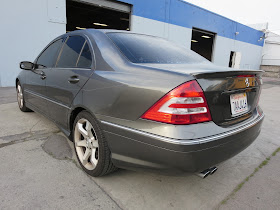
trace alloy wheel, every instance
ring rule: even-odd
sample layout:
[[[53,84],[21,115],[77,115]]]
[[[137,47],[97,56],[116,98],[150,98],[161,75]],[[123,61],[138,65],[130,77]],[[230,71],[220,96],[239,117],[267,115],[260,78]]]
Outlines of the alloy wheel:
[[[75,126],[74,137],[75,148],[79,159],[81,163],[86,169],[91,170],[95,169],[98,163],[99,152],[98,149],[99,146],[97,137],[92,125],[87,119],[83,118],[82,118],[77,121],[77,122]]]
[[[17,98],[18,104],[20,108],[23,108],[24,102],[23,98],[23,94],[22,89],[20,85],[18,85],[17,88]]]

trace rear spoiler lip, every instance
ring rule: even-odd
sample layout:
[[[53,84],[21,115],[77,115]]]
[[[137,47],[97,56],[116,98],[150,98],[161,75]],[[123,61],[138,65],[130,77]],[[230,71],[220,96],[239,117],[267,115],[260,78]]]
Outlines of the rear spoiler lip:
[[[242,75],[255,74],[259,76],[263,76],[261,75],[266,71],[260,70],[234,70],[230,71],[224,70],[226,71],[205,71],[203,72],[191,73],[192,77],[193,75],[196,79],[205,78],[219,78],[224,77],[222,78],[235,76]]]

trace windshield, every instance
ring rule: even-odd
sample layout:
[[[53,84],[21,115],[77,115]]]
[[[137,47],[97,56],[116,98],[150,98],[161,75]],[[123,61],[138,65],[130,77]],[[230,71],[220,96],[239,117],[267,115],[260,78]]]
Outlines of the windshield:
[[[119,49],[131,62],[136,63],[151,63],[174,64],[183,64],[209,62],[199,55],[192,51],[188,49],[180,47],[173,43],[162,38],[145,35],[127,33],[112,32],[106,34],[115,44]]]

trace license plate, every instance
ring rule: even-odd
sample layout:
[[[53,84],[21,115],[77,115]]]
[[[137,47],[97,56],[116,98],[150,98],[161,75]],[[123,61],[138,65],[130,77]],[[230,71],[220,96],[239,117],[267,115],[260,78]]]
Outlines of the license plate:
[[[240,93],[238,94],[234,94],[230,95],[231,110],[232,116],[234,116],[242,114],[248,111],[248,108],[247,97],[246,93]]]

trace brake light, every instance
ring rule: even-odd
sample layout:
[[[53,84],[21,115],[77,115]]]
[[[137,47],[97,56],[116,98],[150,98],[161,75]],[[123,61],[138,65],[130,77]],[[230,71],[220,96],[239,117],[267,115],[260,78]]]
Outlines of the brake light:
[[[255,77],[255,75],[239,75],[236,77]]]
[[[211,121],[211,115],[203,91],[199,85],[195,80],[182,84],[168,93],[157,102],[147,111],[140,118],[147,119],[166,123],[175,124],[191,124],[209,121]]]

